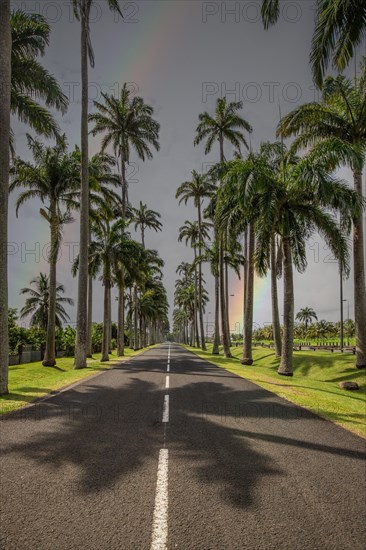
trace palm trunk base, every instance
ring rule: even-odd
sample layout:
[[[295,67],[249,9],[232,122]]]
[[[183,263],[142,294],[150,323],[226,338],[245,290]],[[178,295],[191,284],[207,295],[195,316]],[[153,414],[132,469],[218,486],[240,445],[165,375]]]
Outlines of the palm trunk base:
[[[54,360],[44,360],[42,363],[43,366],[48,367],[52,367],[56,366],[56,361]]]
[[[285,372],[278,370],[277,372],[279,375],[291,377],[293,376],[293,372]]]
[[[366,369],[366,364],[357,364],[356,362],[356,368],[359,369]]]
[[[249,358],[242,358],[241,361],[240,361],[242,365],[246,365],[251,366],[253,363],[253,359]]]

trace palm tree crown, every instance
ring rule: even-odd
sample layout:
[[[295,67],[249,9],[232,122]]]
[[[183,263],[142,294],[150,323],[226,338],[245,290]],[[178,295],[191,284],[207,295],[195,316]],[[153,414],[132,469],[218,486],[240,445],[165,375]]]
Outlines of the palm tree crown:
[[[314,81],[320,87],[325,73],[330,63],[339,71],[343,71],[355,53],[356,49],[361,43],[366,31],[366,0],[317,0],[316,21],[312,42],[311,59]],[[267,29],[278,21],[280,13],[280,0],[262,0],[262,18],[264,26]]]
[[[207,112],[199,114],[199,123],[196,130],[196,137],[193,144],[198,145],[201,141],[206,140],[205,155],[210,152],[214,143],[219,141],[220,147],[220,160],[224,161],[223,144],[225,140],[235,147],[239,153],[241,150],[241,144],[248,148],[248,145],[245,139],[242,131],[252,132],[252,127],[247,121],[238,115],[238,111],[243,108],[243,102],[227,102],[226,97],[217,99],[214,117]]]
[[[54,118],[46,108],[41,106],[36,100],[42,100],[47,107],[51,107],[65,113],[68,104],[68,100],[53,75],[40,64],[37,58],[44,55],[45,49],[49,44],[50,32],[50,26],[42,15],[36,14],[27,14],[23,11],[17,10],[12,15],[11,21],[12,37],[12,48],[11,63],[12,67],[11,84],[11,111],[23,122],[30,125],[38,133],[50,137],[59,137],[59,127]]]
[[[30,282],[31,287],[21,289],[20,294],[29,296],[26,300],[25,306],[20,310],[20,317],[22,319],[31,315],[30,321],[30,325],[39,327],[47,330],[49,302],[49,277],[41,272],[40,275],[32,279]],[[69,320],[69,316],[65,310],[63,304],[74,305],[74,300],[63,296],[65,289],[63,285],[57,283],[56,290],[56,310],[55,323],[58,328],[61,328],[63,323],[65,323]]]
[[[121,91],[120,97],[116,98],[112,95],[101,93],[105,103],[94,101],[97,112],[89,115],[89,121],[95,123],[92,131],[92,135],[104,134],[101,144],[102,153],[111,145],[115,155],[119,157],[121,162],[124,215],[128,204],[128,184],[125,172],[125,164],[130,162],[131,149],[133,149],[141,160],[152,159],[151,147],[158,151],[160,146],[158,141],[160,125],[153,117],[154,111],[153,107],[145,103],[142,97],[133,97],[125,82]]]
[[[142,241],[142,245],[145,246],[145,229],[153,229],[157,232],[162,230],[162,223],[158,220],[162,217],[158,212],[147,208],[147,205],[140,201],[139,208],[137,209],[135,208],[132,210],[133,214],[134,229],[140,228],[141,232]]]
[[[307,332],[307,328],[309,323],[311,324],[313,320],[313,319],[318,320],[318,318],[315,312],[312,308],[307,307],[300,309],[296,316],[296,318],[300,321],[305,323],[305,329]]]

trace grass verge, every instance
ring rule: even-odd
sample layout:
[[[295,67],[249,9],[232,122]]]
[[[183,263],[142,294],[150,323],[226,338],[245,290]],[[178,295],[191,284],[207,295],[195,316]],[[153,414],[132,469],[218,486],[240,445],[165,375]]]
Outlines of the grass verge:
[[[279,363],[273,351],[266,349],[253,349],[254,362],[252,366],[241,365],[240,360],[242,349],[234,347],[230,349],[235,358],[231,359],[211,354],[212,345],[207,352],[186,346],[191,351],[210,362],[254,383],[282,397],[289,401],[302,406],[331,421],[336,423],[358,435],[366,438],[366,371],[355,369],[355,357],[351,355],[336,355],[330,352],[316,351],[308,351],[294,352],[294,374],[292,378],[281,377],[276,373]],[[342,390],[338,385],[340,381],[353,381],[358,383],[360,389],[356,391]]]
[[[95,354],[92,359],[87,359],[87,368],[78,370],[73,369],[74,358],[70,357],[57,359],[57,367],[44,367],[41,362],[28,363],[9,367],[9,394],[5,396],[0,396],[0,414],[11,412],[24,406],[31,402],[43,397],[55,390],[58,390],[90,376],[107,370],[117,363],[139,354],[148,348],[136,352],[126,347],[125,352],[125,358],[117,358],[116,353],[110,354],[110,361],[107,363],[100,363],[101,354]]]

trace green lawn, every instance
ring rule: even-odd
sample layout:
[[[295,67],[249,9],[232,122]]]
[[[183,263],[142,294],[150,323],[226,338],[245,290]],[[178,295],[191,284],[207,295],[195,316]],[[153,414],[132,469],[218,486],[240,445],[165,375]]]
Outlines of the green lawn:
[[[93,359],[88,359],[88,364],[87,368],[79,370],[73,370],[74,358],[58,358],[56,367],[44,367],[41,362],[37,362],[11,366],[9,368],[9,394],[0,398],[0,414],[2,414],[20,408],[28,403],[44,396],[53,391],[64,387],[102,371],[106,370],[112,366],[117,362],[117,358],[114,352],[110,357],[109,363],[100,363],[101,354],[95,354]],[[139,354],[142,350],[135,352],[127,347],[125,350],[126,358]],[[118,362],[124,359],[118,358]]]
[[[251,381],[268,390],[292,402],[300,405],[330,420],[359,435],[366,437],[366,371],[355,369],[355,358],[352,354],[342,355],[322,351],[312,352],[308,351],[294,352],[294,359],[295,363],[294,376],[290,378],[279,376],[276,372],[279,362],[276,358],[273,351],[268,349],[253,349],[254,364],[250,366],[244,366],[240,364],[241,349],[236,347],[230,348],[235,359],[225,359],[222,355],[216,356],[209,353],[213,347],[209,346],[209,351],[203,352],[194,348],[186,347],[191,351],[213,363],[231,372]],[[337,384],[342,381],[356,381],[361,388],[356,391],[342,390]]]

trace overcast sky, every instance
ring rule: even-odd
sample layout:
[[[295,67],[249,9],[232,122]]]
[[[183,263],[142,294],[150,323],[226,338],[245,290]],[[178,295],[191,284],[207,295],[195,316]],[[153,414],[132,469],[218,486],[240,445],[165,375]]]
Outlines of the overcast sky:
[[[192,251],[177,241],[178,229],[186,219],[195,219],[194,205],[178,206],[174,193],[180,183],[190,178],[192,168],[200,172],[219,159],[217,146],[207,158],[204,154],[204,146],[193,147],[193,142],[199,113],[205,110],[212,111],[217,98],[225,94],[229,100],[244,100],[243,114],[255,129],[250,140],[254,149],[263,141],[274,139],[280,108],[283,115],[301,103],[317,99],[311,76],[308,61],[314,19],[313,0],[282,1],[280,21],[277,26],[266,32],[260,22],[260,1],[227,2],[171,1],[120,1],[125,16],[124,20],[109,13],[105,1],[96,1],[92,15],[91,32],[96,61],[94,69],[90,70],[90,110],[101,91],[116,94],[124,82],[128,82],[133,90],[154,106],[155,116],[161,124],[160,152],[154,154],[154,160],[143,163],[133,157],[129,177],[131,203],[136,206],[141,199],[151,208],[160,212],[164,226],[162,233],[147,233],[147,246],[157,249],[165,262],[164,279],[172,309],[176,266],[183,260],[192,261]],[[80,143],[80,78],[79,23],[75,21],[68,1],[24,1],[12,2],[13,7],[45,14],[52,26],[51,43],[42,62],[56,77],[70,100],[70,108],[65,116],[56,115],[71,147]],[[49,236],[48,223],[38,215],[40,204],[35,200],[23,206],[17,220],[14,211],[14,195],[10,201],[10,306],[20,308],[25,300],[19,296],[19,290],[41,271],[48,272],[46,253]],[[315,238],[309,243],[307,272],[295,278],[295,309],[310,305],[317,311],[319,319],[339,320],[339,282],[338,269],[321,239]],[[67,295],[77,299],[77,283],[70,274],[70,255],[78,241],[78,222],[66,228],[57,279],[65,285]],[[271,321],[269,281],[256,280],[254,323],[262,324]],[[242,284],[233,276],[231,280],[231,330],[242,328]],[[26,159],[30,158],[25,142],[25,132],[29,130],[14,119],[12,123],[16,136],[17,154]],[[94,320],[102,321],[102,287],[95,285]],[[349,300],[351,318],[353,314],[352,284],[349,280],[345,285],[344,297]],[[210,333],[214,307],[212,302],[206,310]],[[91,139],[91,155],[99,150],[99,139]],[[207,270],[206,277],[208,290],[212,293],[213,285],[212,278]],[[75,322],[76,308],[69,308],[71,320]],[[350,175],[345,169],[340,176],[350,179]],[[279,282],[281,306],[282,312],[282,281]],[[228,147],[225,152],[229,159],[232,152]]]

